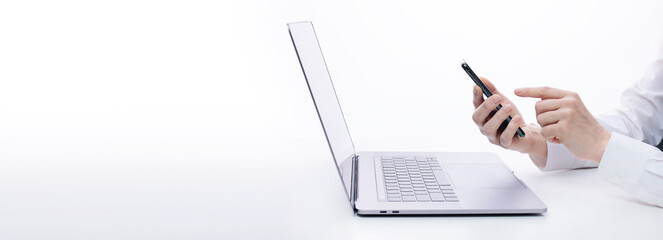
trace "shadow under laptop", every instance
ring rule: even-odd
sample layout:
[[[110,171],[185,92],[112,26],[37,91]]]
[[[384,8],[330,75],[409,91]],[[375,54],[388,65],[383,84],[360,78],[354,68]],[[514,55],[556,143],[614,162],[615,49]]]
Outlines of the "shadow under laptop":
[[[425,215],[407,214],[395,214],[373,215],[363,215],[355,214],[358,216],[364,218],[400,218],[398,217],[407,218],[505,218],[503,217],[510,218],[534,218],[541,217],[545,216],[545,213],[529,213],[525,214],[429,214]]]

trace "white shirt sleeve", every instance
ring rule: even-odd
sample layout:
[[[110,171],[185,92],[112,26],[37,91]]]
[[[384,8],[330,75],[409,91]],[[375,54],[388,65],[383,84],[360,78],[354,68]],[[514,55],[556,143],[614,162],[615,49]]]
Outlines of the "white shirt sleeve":
[[[663,207],[663,152],[654,146],[660,142],[663,137],[663,55],[649,67],[645,75],[630,88],[623,93],[621,99],[621,104],[618,108],[597,117],[598,121],[608,130],[612,132],[611,137],[602,158],[598,173],[605,179],[619,186],[643,201]],[[545,171],[592,167],[597,167],[596,163],[577,159],[563,145],[548,143],[548,154],[547,163],[541,170]]]
[[[657,148],[653,146],[615,132],[613,132],[603,157],[599,166],[599,174],[606,180],[620,187],[627,192],[633,195],[644,202],[663,207],[663,153]]]

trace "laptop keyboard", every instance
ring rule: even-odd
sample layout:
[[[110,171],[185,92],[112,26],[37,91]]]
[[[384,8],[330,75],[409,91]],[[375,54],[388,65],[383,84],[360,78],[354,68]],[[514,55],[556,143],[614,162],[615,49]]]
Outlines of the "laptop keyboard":
[[[378,189],[378,198],[392,202],[459,202],[458,198],[448,178],[437,160],[434,156],[397,156],[382,156],[376,159],[376,167],[383,169],[381,174],[378,178],[382,177],[384,186],[384,189]]]

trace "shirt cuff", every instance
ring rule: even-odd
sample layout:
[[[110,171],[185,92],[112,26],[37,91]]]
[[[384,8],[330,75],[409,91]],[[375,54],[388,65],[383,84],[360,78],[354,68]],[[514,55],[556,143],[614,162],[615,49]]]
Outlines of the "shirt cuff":
[[[546,165],[539,170],[546,171],[552,171],[556,170],[569,169],[573,164],[575,157],[568,150],[564,145],[547,142],[547,150],[548,154],[547,156]]]
[[[613,131],[610,138],[599,165],[599,175],[607,181],[619,186],[631,193],[635,188],[638,180],[644,171],[645,166],[652,152],[655,148],[648,144],[620,134]]]
[[[571,169],[584,168],[588,168],[597,167],[597,164],[593,162],[579,159],[574,156],[564,145],[547,142],[547,148],[548,154],[545,166],[539,169],[545,171],[564,170]]]

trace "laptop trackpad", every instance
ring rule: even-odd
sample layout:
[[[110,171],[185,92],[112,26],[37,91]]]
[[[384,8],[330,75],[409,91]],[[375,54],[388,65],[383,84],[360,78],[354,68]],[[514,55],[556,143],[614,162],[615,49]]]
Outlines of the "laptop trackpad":
[[[446,171],[454,185],[458,189],[524,189],[525,187],[521,183],[504,165],[498,164],[445,164]]]

